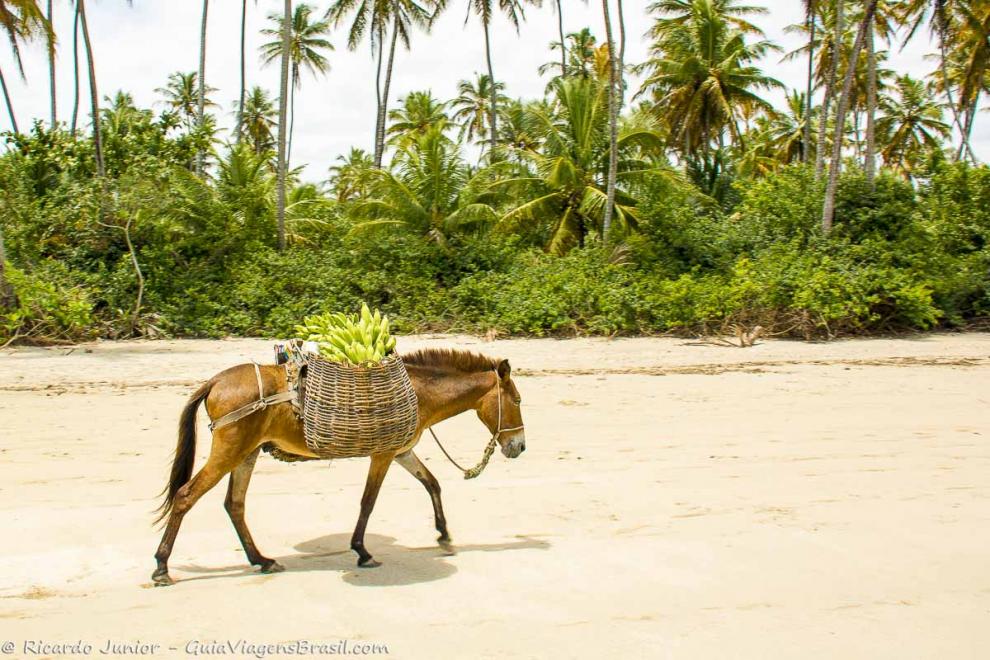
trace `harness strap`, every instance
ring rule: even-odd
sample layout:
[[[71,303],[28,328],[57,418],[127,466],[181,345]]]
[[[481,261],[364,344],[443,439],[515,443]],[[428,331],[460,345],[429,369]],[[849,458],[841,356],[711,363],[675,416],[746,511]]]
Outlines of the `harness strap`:
[[[253,363],[259,391],[259,400],[235,410],[213,421],[208,425],[211,432],[240,420],[271,405],[292,401],[296,396],[296,391],[291,389],[264,397],[264,387],[258,363]]]
[[[502,433],[520,430],[524,429],[524,425],[510,428],[502,428],[502,408],[500,378],[496,370],[497,406],[498,413],[496,428],[484,451],[481,461],[474,467],[470,469],[465,469],[458,464],[444,448],[431,426],[429,430],[436,443],[447,458],[454,466],[464,474],[464,480],[474,479],[483,472],[494,452],[498,440]]]

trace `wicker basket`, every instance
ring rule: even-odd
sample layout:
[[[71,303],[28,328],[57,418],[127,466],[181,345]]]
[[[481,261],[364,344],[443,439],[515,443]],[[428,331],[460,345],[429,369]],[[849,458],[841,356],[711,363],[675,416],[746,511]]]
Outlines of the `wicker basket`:
[[[401,358],[394,354],[373,367],[361,367],[328,361],[315,356],[309,356],[303,406],[304,433],[307,447],[322,458],[344,458],[368,456],[374,453],[401,448],[413,438],[418,424],[417,398]]]

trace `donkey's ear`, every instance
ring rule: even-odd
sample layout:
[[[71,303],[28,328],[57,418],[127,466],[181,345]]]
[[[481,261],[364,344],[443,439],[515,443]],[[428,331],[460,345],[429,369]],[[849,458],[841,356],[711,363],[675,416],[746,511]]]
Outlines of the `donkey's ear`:
[[[497,367],[497,372],[501,380],[504,381],[508,380],[511,372],[511,368],[508,360],[502,359],[499,363]]]

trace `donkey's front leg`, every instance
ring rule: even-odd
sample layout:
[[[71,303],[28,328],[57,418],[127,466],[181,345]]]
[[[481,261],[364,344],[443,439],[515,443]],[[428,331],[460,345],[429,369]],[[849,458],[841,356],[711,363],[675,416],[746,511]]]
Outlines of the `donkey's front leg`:
[[[423,484],[431,498],[435,516],[435,525],[439,535],[437,542],[444,551],[449,554],[455,553],[447,527],[441,499],[441,489],[437,480],[415,454],[412,450],[395,457],[395,461],[398,463]]]
[[[368,521],[384,478],[394,457],[394,452],[385,452],[372,455],[367,479],[361,502],[360,516],[352,536],[351,547],[358,555],[358,566],[367,568],[380,566],[381,563],[373,559],[364,546],[364,536]]]

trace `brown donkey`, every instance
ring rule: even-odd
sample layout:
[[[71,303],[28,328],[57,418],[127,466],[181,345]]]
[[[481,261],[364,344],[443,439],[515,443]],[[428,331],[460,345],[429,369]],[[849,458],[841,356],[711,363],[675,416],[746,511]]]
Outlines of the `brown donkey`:
[[[283,566],[259,553],[245,521],[245,497],[261,446],[269,442],[281,452],[307,458],[317,458],[305,445],[302,424],[288,404],[274,405],[214,431],[210,454],[204,466],[192,477],[196,445],[196,411],[203,400],[210,418],[217,419],[260,398],[254,365],[244,364],[222,371],[200,387],[192,396],[181,414],[176,452],[159,519],[168,521],[156,555],[157,567],[152,576],[155,585],[172,585],[167,565],[182,519],[204,494],[214,487],[225,475],[230,474],[225,506],[250,563],[267,573],[283,571]],[[419,425],[412,440],[399,450],[373,454],[350,547],[358,554],[358,567],[372,567],[380,565],[364,547],[365,528],[391,461],[395,460],[425,486],[432,499],[439,545],[449,552],[452,548],[441,503],[439,483],[412,451],[427,427],[471,409],[497,438],[504,456],[515,458],[526,449],[519,392],[511,379],[509,362],[462,351],[428,349],[402,357],[418,398]],[[285,370],[278,366],[264,366],[259,369],[265,396],[288,389]]]

